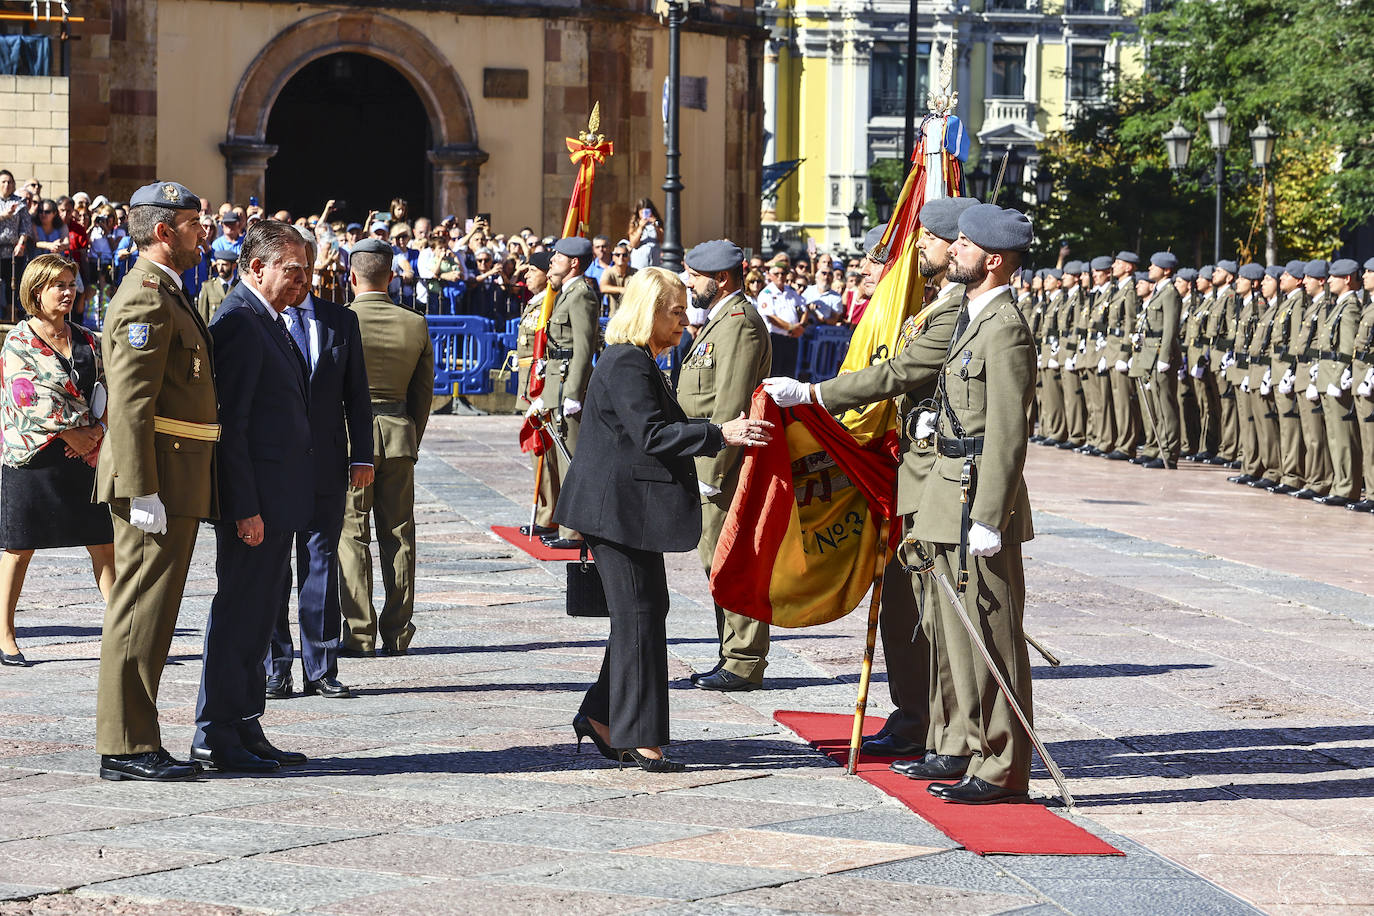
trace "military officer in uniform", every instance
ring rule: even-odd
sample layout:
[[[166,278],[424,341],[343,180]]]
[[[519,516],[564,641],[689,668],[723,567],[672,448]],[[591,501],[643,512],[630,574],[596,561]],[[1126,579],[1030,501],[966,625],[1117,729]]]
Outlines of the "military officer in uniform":
[[[1111,295],[1110,284],[1095,284],[1085,296],[1085,332],[1082,343],[1085,354],[1082,366],[1089,410],[1090,440],[1079,452],[1095,457],[1109,457],[1116,447],[1115,429],[1110,379],[1111,365],[1107,358],[1108,342],[1107,334]]]
[[[1291,495],[1298,499],[1314,499],[1325,496],[1330,492],[1333,474],[1330,452],[1327,446],[1320,389],[1316,388],[1318,353],[1317,342],[1320,323],[1330,304],[1330,296],[1325,287],[1330,267],[1325,260],[1317,259],[1305,263],[1303,283],[1307,298],[1307,308],[1294,334],[1293,347],[1298,359],[1295,388],[1302,427],[1302,436],[1305,453],[1304,487]]]
[[[1365,301],[1355,335],[1355,346],[1352,364],[1352,374],[1354,386],[1354,422],[1359,435],[1362,460],[1363,499],[1346,507],[1350,511],[1374,512],[1374,257],[1363,263],[1362,282]]]
[[[175,626],[200,520],[218,517],[214,459],[219,430],[210,333],[183,289],[180,273],[197,265],[205,233],[199,221],[200,199],[177,182],[160,182],[138,189],[129,200],[129,231],[140,252],[111,302],[103,333],[109,428],[98,462],[96,499],[108,503],[113,517],[116,575],[103,625],[97,704],[97,749],[101,756],[100,775],[105,779],[177,780],[196,776],[200,766],[172,758],[162,745],[156,706],[158,687]]]
[[[1221,435],[1221,409],[1214,375],[1211,370],[1210,328],[1214,320],[1212,314],[1216,304],[1212,280],[1215,270],[1214,265],[1205,265],[1197,271],[1196,281],[1198,300],[1190,314],[1184,334],[1189,381],[1199,412],[1199,432],[1196,452],[1188,460],[1207,463],[1215,459],[1219,451]]]
[[[1248,476],[1253,479],[1239,481],[1252,488],[1271,490],[1279,485],[1281,459],[1276,411],[1274,406],[1271,366],[1271,346],[1274,321],[1279,307],[1278,278],[1281,268],[1268,269],[1253,265],[1242,265],[1238,283],[1256,278],[1254,308],[1258,316],[1249,332],[1249,342],[1244,351],[1246,374],[1239,384],[1242,391],[1248,394],[1250,416],[1256,455],[1248,470],[1243,465],[1241,477]],[[1242,351],[1238,343],[1236,361],[1241,362]]]
[[[234,277],[237,268],[238,252],[231,248],[213,250],[212,263],[213,273],[202,285],[196,301],[197,310],[204,322],[208,325],[235,282]]]
[[[1234,355],[1234,345],[1238,315],[1238,306],[1236,292],[1233,286],[1238,269],[1237,262],[1223,258],[1214,268],[1212,276],[1214,299],[1205,330],[1210,348],[1209,359],[1209,371],[1213,377],[1220,414],[1218,447],[1216,455],[1206,462],[1213,465],[1235,468],[1239,466],[1240,434],[1236,395],[1228,374]]]
[[[566,237],[555,242],[548,276],[560,289],[548,321],[544,399],[560,418],[569,455],[575,454],[580,422],[579,416],[592,370],[593,358],[599,347],[600,295],[583,273],[592,260],[591,242],[582,237]],[[583,542],[579,533],[561,526],[556,534],[545,536],[544,541],[554,549],[575,549]],[[568,460],[556,449],[546,455],[555,455],[559,480],[566,478]]]
[[[761,316],[743,293],[744,252],[735,243],[724,239],[705,242],[688,251],[684,259],[694,306],[706,311],[708,319],[692,341],[678,376],[677,400],[688,417],[708,419],[718,425],[747,414],[753,392],[768,373],[771,360],[770,334]],[[769,625],[715,605],[719,652],[717,663],[709,672],[695,673],[691,681],[700,688],[726,691],[751,689],[760,685],[767,662]],[[699,556],[709,578],[716,547],[738,483],[742,454],[738,447],[727,447],[714,455],[695,458],[698,485],[702,495],[702,531],[698,546]]]
[[[1068,441],[1068,429],[1061,376],[1063,359],[1067,358],[1061,343],[1061,308],[1064,294],[1060,288],[1060,272],[1053,273],[1041,271],[1042,294],[1040,308],[1042,312],[1040,353],[1039,358],[1041,387],[1040,444],[1051,447],[1057,447]]]
[[[1178,349],[1180,299],[1173,283],[1173,276],[1178,264],[1177,257],[1168,251],[1151,254],[1148,278],[1154,289],[1142,306],[1136,329],[1135,352],[1130,371],[1131,377],[1146,380],[1144,395],[1152,408],[1152,428],[1149,443],[1144,453],[1147,459],[1141,466],[1153,469],[1176,469],[1180,449],[1178,408],[1176,395],[1177,373],[1181,358]]]
[[[1239,437],[1238,459],[1240,463],[1240,474],[1229,476],[1227,481],[1245,485],[1265,477],[1266,469],[1259,445],[1259,431],[1253,416],[1250,352],[1265,304],[1260,291],[1260,282],[1264,276],[1264,268],[1255,262],[1239,266],[1234,283],[1236,294],[1240,299],[1232,344],[1225,372],[1235,399]]]
[[[534,342],[539,326],[539,320],[546,297],[558,295],[558,288],[550,282],[548,275],[552,254],[546,250],[531,254],[525,268],[524,281],[532,296],[523,308],[517,332],[516,360],[518,397],[522,404],[527,402],[530,374],[533,369]],[[561,484],[556,457],[547,451],[538,462],[539,474],[533,525],[522,525],[519,530],[524,535],[533,537],[557,534],[557,527],[553,522],[553,514]]]
[[[1129,373],[1129,364],[1132,354],[1129,337],[1138,315],[1140,302],[1132,280],[1133,265],[1139,260],[1132,252],[1121,252],[1129,257],[1111,258],[1104,256],[1093,259],[1092,266],[1095,277],[1098,273],[1109,274],[1114,288],[1108,303],[1107,322],[1107,345],[1102,352],[1110,368],[1109,383],[1113,415],[1114,442],[1106,457],[1112,460],[1132,460],[1136,458],[1141,429],[1140,410],[1135,398]]]
[[[1320,318],[1313,347],[1317,352],[1315,385],[1321,399],[1327,449],[1332,464],[1332,485],[1327,495],[1315,498],[1314,502],[1331,506],[1342,507],[1359,502],[1361,489],[1361,468],[1359,435],[1355,428],[1356,414],[1353,398],[1353,361],[1361,310],[1358,296],[1360,268],[1354,259],[1339,259],[1331,264],[1329,270],[1329,293],[1334,299]]]
[[[1181,360],[1178,398],[1180,421],[1180,451],[1182,459],[1192,461],[1200,449],[1200,415],[1197,402],[1192,389],[1191,357],[1198,324],[1196,313],[1200,299],[1194,287],[1198,272],[1192,268],[1180,268],[1175,277],[1175,288],[1179,291],[1181,302],[1180,325],[1180,348]]]
[[[1279,278],[1280,303],[1274,317],[1270,337],[1270,372],[1279,432],[1280,454],[1280,484],[1269,492],[1281,495],[1296,494],[1305,488],[1305,456],[1298,399],[1302,396],[1297,389],[1297,368],[1302,355],[1296,343],[1302,329],[1307,304],[1304,286],[1305,262],[1294,260],[1286,264]]]
[[[1089,443],[1088,411],[1082,366],[1088,359],[1084,352],[1086,330],[1083,326],[1083,304],[1086,298],[1085,292],[1078,283],[1062,282],[1063,298],[1060,307],[1060,357],[1067,439],[1060,447],[1077,450]]]
[[[370,485],[349,490],[338,551],[341,583],[340,600],[346,627],[340,655],[371,656],[378,648],[386,654],[405,654],[414,636],[413,616],[415,567],[414,471],[432,400],[434,381],[434,351],[424,316],[393,302],[385,292],[392,278],[392,249],[380,239],[365,239],[352,249],[349,268],[355,298],[350,307],[357,316],[373,416],[374,478]],[[375,515],[385,594],[381,614],[374,613],[370,519]]]

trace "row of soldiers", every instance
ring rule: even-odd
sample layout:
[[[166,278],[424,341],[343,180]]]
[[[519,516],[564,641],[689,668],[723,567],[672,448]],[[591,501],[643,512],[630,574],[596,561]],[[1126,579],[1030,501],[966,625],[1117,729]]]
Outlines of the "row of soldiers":
[[[1197,270],[1181,268],[1172,252],[1155,252],[1144,272],[1134,251],[1021,274],[1019,304],[1039,346],[1036,410],[1039,428],[1032,442],[1159,469],[1176,468],[1180,459],[1237,469],[1230,482],[1355,511],[1374,511],[1374,257],[1361,266],[1352,259],[1300,261],[1268,266],[1224,260]]]

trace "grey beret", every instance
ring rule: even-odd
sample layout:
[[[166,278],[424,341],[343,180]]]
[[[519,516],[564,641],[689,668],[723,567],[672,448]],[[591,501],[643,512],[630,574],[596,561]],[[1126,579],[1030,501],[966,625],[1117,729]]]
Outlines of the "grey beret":
[[[1323,259],[1315,259],[1306,263],[1305,268],[1305,276],[1310,278],[1321,279],[1327,279],[1329,272],[1329,264]]]
[[[1138,265],[1140,261],[1139,256],[1134,252],[1124,250],[1117,253],[1114,260],[1121,260],[1133,265]]]
[[[1040,268],[1034,272],[1034,276],[1037,278],[1043,279],[1046,273],[1046,268]]]
[[[1062,269],[1064,274],[1077,276],[1084,272],[1085,266],[1082,261],[1074,260],[1070,260],[1065,263]]]
[[[566,257],[578,259],[586,264],[592,255],[592,244],[590,240],[582,237],[573,236],[559,239],[553,246],[554,252],[565,255]]]
[[[1028,218],[1020,212],[1013,209],[1005,209],[992,204],[979,203],[967,208],[959,218],[958,228],[962,234],[980,248],[988,252],[1015,251],[1025,251],[1029,249],[1033,236],[1033,228]]]
[[[130,198],[129,207],[149,205],[182,210],[201,210],[201,199],[180,183],[168,181],[150,184],[136,190]]]
[[[1214,271],[1214,265],[1206,264],[1199,268],[1198,275],[1199,277],[1208,281],[1211,282]]]
[[[1198,272],[1195,268],[1182,268],[1177,273],[1177,278],[1189,283],[1195,282]]]
[[[1265,270],[1263,266],[1257,263],[1250,262],[1240,266],[1237,272],[1238,276],[1253,282],[1257,282],[1263,279],[1265,275]]]
[[[1149,276],[1148,271],[1134,271],[1134,278],[1136,282],[1151,282]]]
[[[959,218],[967,209],[980,203],[975,197],[945,197],[926,202],[919,212],[919,218],[921,225],[934,235],[946,241],[953,241],[959,236]]]
[[[741,248],[728,239],[719,239],[700,243],[687,252],[684,259],[686,266],[700,273],[712,274],[740,268],[745,259]]]
[[[1345,277],[1354,277],[1360,270],[1359,264],[1355,260],[1347,258],[1343,258],[1333,262],[1330,266],[1330,272],[1331,276]]]
[[[547,273],[551,265],[551,253],[547,251],[539,251],[531,254],[528,259],[528,264],[538,270]]]
[[[1106,255],[1093,258],[1091,262],[1091,269],[1095,271],[1109,271],[1114,263],[1114,259]]]
[[[880,245],[886,226],[881,224],[868,229],[863,238],[863,252],[871,252]]]
[[[1284,272],[1284,267],[1280,265],[1270,265],[1265,268],[1265,274],[1274,279],[1279,279]]]
[[[1234,276],[1238,274],[1238,266],[1236,261],[1227,259],[1222,259],[1216,263],[1215,268],[1222,270]]]
[[[240,254],[232,249],[213,249],[213,259],[228,262],[237,262]]]
[[[1374,258],[1370,258],[1364,262],[1363,267],[1364,270],[1369,270],[1374,271]]]
[[[1062,279],[1064,272],[1062,269],[1056,268],[1047,268],[1044,272],[1046,277],[1058,280]]]
[[[1170,252],[1164,251],[1156,252],[1150,256],[1150,263],[1154,266],[1171,271],[1176,270],[1179,262],[1177,256]]]
[[[1299,260],[1290,260],[1284,267],[1284,272],[1297,279],[1302,279],[1305,275],[1306,262]]]
[[[385,255],[389,257],[394,255],[395,253],[392,247],[389,243],[376,238],[367,238],[356,243],[351,249],[351,254],[368,253]]]

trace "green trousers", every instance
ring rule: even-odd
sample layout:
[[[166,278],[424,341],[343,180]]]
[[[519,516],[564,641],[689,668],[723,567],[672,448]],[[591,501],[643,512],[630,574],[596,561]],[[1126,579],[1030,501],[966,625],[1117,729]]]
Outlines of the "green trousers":
[[[411,619],[414,611],[416,563],[414,505],[414,458],[399,457],[383,459],[375,466],[374,482],[368,487],[349,489],[338,552],[341,578],[340,597],[345,626],[342,644],[347,649],[372,652],[379,642],[386,649],[407,649],[416,631]],[[380,615],[374,611],[371,543],[371,520],[375,516],[385,600]]]

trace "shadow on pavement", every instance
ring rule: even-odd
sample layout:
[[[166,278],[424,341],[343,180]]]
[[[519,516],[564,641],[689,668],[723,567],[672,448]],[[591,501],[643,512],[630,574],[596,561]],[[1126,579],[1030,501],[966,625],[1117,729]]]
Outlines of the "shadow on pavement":
[[[1145,665],[1122,663],[1116,664],[1082,665],[1062,665],[1056,668],[1043,665],[1033,666],[1032,679],[1056,679],[1148,676],[1182,670],[1211,669],[1213,665],[1188,663],[1178,664]]]

